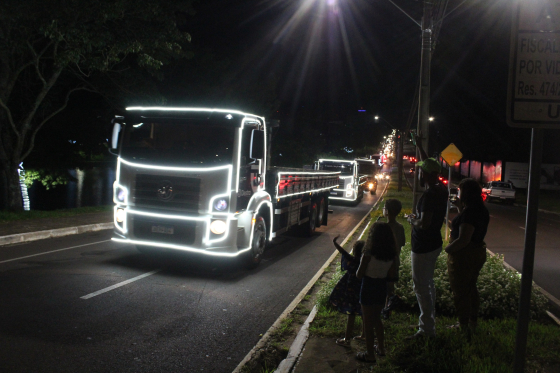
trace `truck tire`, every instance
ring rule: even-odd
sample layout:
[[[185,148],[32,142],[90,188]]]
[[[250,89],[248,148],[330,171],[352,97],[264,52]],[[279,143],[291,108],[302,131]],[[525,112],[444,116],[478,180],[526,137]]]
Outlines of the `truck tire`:
[[[307,223],[303,225],[304,232],[303,230],[304,235],[308,237],[312,235],[315,232],[317,224],[316,225],[317,219],[317,204],[313,201],[310,206],[309,215],[309,219]]]
[[[266,225],[264,220],[261,216],[257,215],[255,221],[253,228],[253,234],[251,242],[251,247],[245,255],[245,265],[248,269],[252,269],[257,267],[260,263],[265,249],[266,241]]]
[[[318,205],[317,216],[316,223],[316,227],[318,227],[322,225],[324,220],[324,216],[326,208],[325,209],[326,206],[325,199],[321,197],[319,202]]]

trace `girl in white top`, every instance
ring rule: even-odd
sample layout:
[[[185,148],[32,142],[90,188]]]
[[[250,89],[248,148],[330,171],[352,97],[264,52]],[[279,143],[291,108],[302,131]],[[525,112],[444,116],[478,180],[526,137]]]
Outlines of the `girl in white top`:
[[[357,277],[362,280],[362,285],[360,293],[360,302],[362,309],[362,316],[365,332],[367,351],[363,352],[359,352],[355,357],[359,360],[369,362],[375,362],[375,353],[381,356],[385,355],[383,324],[381,320],[381,312],[385,304],[387,293],[387,277],[393,276],[396,271],[395,261],[396,251],[396,246],[394,237],[390,226],[386,223],[380,222],[376,222],[370,229],[361,262],[357,272]],[[374,346],[374,330],[377,337],[378,344]]]

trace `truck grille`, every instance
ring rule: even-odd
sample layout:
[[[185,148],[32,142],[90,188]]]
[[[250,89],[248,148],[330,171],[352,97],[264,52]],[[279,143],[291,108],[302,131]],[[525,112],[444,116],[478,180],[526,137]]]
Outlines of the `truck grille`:
[[[199,208],[200,190],[200,179],[194,178],[137,174],[136,179],[135,187],[131,193],[134,203],[138,206],[160,207],[168,209],[185,210],[196,210]]]
[[[136,238],[146,240],[157,242],[161,242],[173,244],[186,245],[190,245],[194,243],[196,232],[196,221],[191,221],[179,219],[160,219],[147,217],[143,216],[135,215],[133,225],[133,233]]]

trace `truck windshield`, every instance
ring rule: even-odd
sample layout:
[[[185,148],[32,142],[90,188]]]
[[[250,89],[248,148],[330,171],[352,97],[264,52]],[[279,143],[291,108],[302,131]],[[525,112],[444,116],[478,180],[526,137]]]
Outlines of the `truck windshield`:
[[[376,168],[373,162],[358,162],[358,173],[364,175],[370,175],[376,173]]]
[[[121,156],[126,159],[141,160],[150,163],[159,163],[181,165],[185,164],[194,165],[221,165],[232,164],[233,156],[233,149],[236,127],[218,126],[202,121],[189,121],[157,122],[151,121],[126,125],[121,151]]]
[[[326,162],[321,162],[319,166],[320,170],[330,171],[341,172],[341,176],[346,176],[353,175],[353,164],[349,163],[342,163]]]

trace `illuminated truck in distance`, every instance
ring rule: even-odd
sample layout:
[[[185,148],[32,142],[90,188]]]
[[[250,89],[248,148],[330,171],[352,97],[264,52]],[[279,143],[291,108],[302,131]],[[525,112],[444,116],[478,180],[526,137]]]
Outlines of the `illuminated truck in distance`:
[[[241,256],[249,267],[256,267],[261,260],[266,243],[285,231],[297,229],[307,234],[313,233],[316,227],[327,224],[330,191],[338,186],[339,171],[323,172],[284,168],[269,168],[267,162],[269,128],[263,117],[233,110],[186,108],[129,107],[125,115],[114,118],[111,153],[118,155],[116,177],[114,184],[114,233],[113,240],[133,244],[141,251],[170,250],[193,252],[211,256],[234,257]]]
[[[315,167],[316,170],[335,172],[340,172],[339,186],[330,192],[330,199],[333,200],[347,201],[359,203],[363,197],[367,177],[358,173],[358,165],[356,160],[321,159],[316,162]]]
[[[379,170],[379,167],[376,160],[364,158],[356,158],[355,160],[358,165],[358,174],[366,177],[365,190],[370,192],[372,195],[376,194],[378,182],[377,181],[376,176]]]

